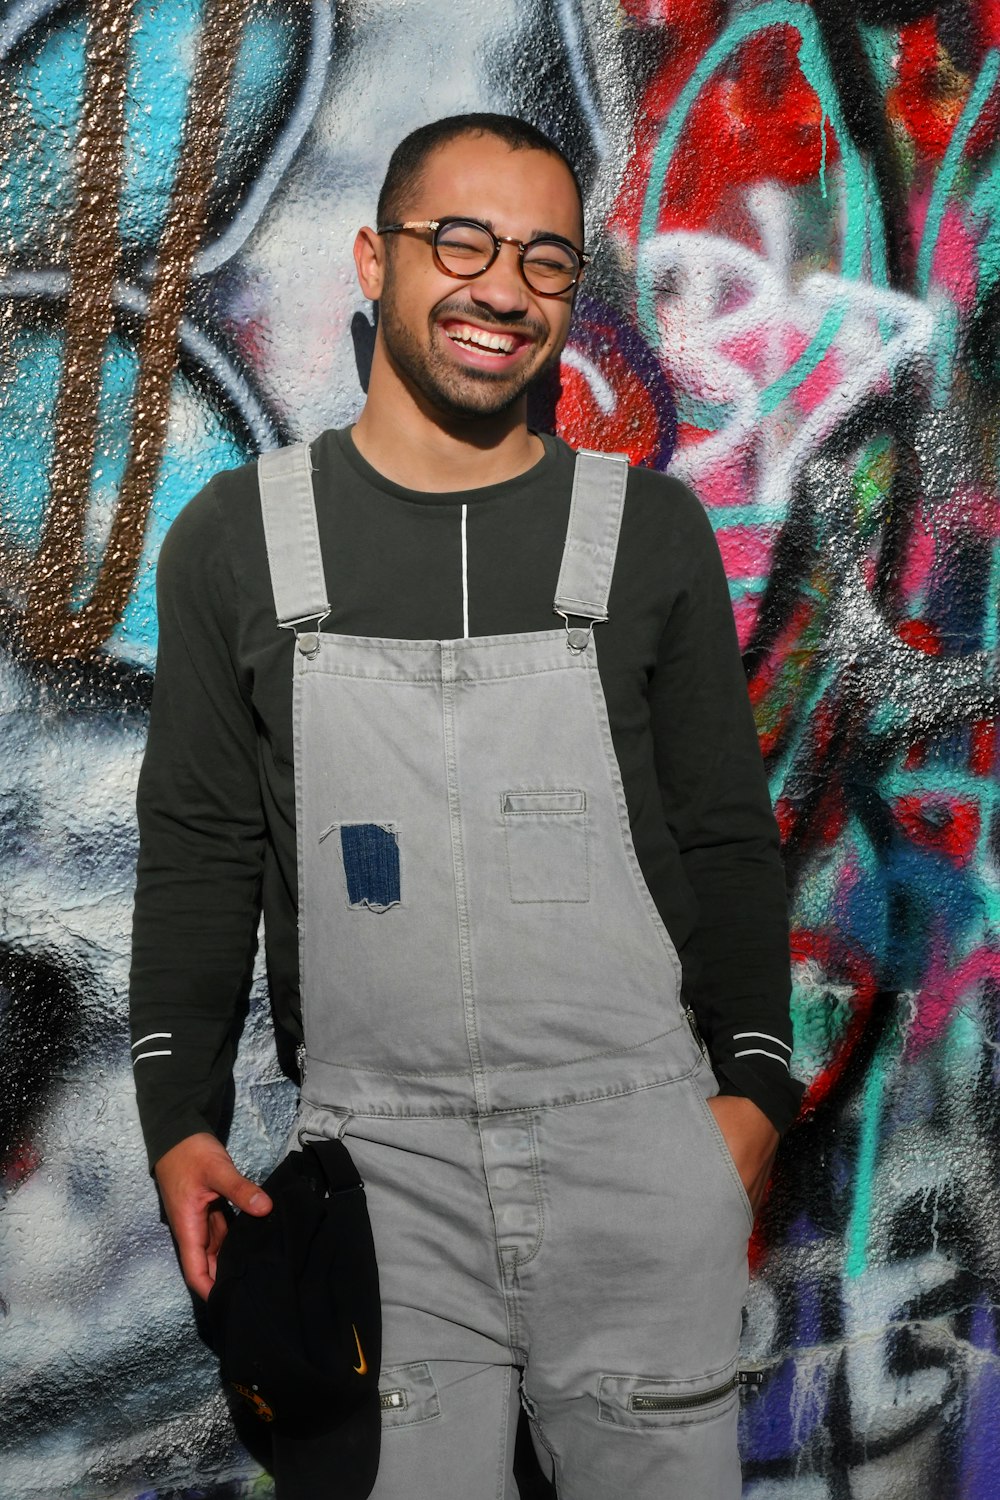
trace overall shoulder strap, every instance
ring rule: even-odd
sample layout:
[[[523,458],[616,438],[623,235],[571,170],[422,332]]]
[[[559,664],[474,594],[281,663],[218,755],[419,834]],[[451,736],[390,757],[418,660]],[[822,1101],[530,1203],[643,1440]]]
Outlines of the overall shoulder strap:
[[[278,626],[292,627],[301,622],[323,619],[330,611],[321,555],[308,444],[298,444],[264,453],[258,458],[258,481],[268,560]]]
[[[564,616],[577,616],[594,623],[607,619],[607,604],[617,551],[629,466],[627,455],[598,453],[580,449],[576,458],[569,520],[554,606],[556,612]]]

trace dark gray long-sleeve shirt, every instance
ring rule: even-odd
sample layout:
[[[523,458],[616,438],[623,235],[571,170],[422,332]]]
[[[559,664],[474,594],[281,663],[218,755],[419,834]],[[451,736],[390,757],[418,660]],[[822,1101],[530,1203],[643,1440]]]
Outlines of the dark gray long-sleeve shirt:
[[[150,1161],[195,1130],[217,1130],[229,1082],[263,907],[271,997],[277,1022],[293,1040],[301,1036],[296,927],[296,863],[291,711],[293,638],[275,622],[254,465],[218,475],[179,515],[163,545],[158,576],[159,650],[148,745],[138,795],[141,842],[135,914],[131,993],[133,1040],[161,1038],[135,1048],[137,1093]],[[725,577],[709,522],[697,498],[670,476],[631,470],[607,621],[595,627],[598,661],[639,864],[682,961],[685,1000],[693,1006],[723,1088],[752,1098],[781,1130],[793,1119],[802,1090],[790,1077],[789,972],[785,891],[777,839],[741,665]],[[440,495],[408,490],[384,479],[360,457],[348,432],[329,431],[312,445],[320,538],[333,610],[322,628],[344,634],[442,640],[463,635],[462,506],[466,506],[469,634],[488,635],[559,628],[552,606],[569,509],[574,454],[563,442],[546,436],[544,457],[525,475],[483,488]]]

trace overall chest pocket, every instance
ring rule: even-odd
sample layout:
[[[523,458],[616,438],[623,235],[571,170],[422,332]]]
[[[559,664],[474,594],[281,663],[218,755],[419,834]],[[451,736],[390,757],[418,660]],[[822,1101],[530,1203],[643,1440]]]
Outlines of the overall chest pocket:
[[[586,902],[590,900],[590,881],[586,793],[577,789],[507,791],[501,795],[501,810],[505,835],[510,897],[513,903]]]

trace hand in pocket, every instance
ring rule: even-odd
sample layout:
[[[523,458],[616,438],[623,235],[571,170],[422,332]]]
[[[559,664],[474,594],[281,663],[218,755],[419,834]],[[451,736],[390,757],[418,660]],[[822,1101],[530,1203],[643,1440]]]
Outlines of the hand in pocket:
[[[707,1100],[728,1148],[754,1211],[759,1207],[768,1181],[779,1139],[778,1132],[760,1109],[747,1098],[729,1095],[717,1095]]]

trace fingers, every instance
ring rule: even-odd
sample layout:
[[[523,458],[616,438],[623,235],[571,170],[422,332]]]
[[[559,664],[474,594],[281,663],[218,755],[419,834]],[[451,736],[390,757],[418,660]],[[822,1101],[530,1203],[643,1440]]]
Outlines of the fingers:
[[[228,1231],[228,1224],[223,1210],[219,1207],[208,1210],[208,1243],[206,1257],[207,1274],[213,1285],[217,1274],[217,1259],[219,1250]]]
[[[169,1197],[164,1193],[164,1204],[173,1234],[184,1279],[191,1290],[203,1299],[207,1298],[214,1281],[216,1255],[226,1231],[224,1216],[220,1207],[210,1208],[176,1195]]]
[[[184,1139],[160,1158],[154,1169],[167,1217],[176,1242],[183,1275],[188,1286],[201,1298],[207,1298],[215,1279],[217,1256],[227,1230],[226,1219],[219,1199],[227,1199],[240,1210],[258,1216],[268,1213],[272,1206],[271,1200],[258,1185],[240,1173],[219,1141],[208,1133],[200,1133]]]
[[[190,1237],[183,1239],[175,1233],[182,1274],[187,1285],[201,1300],[207,1300],[215,1281],[216,1254],[208,1255],[206,1245],[198,1243],[196,1238]]]
[[[227,1154],[223,1152],[225,1160],[212,1175],[211,1182],[217,1196],[227,1199],[235,1208],[258,1216],[268,1213],[272,1206],[270,1198],[257,1184],[241,1175],[232,1163]]]

